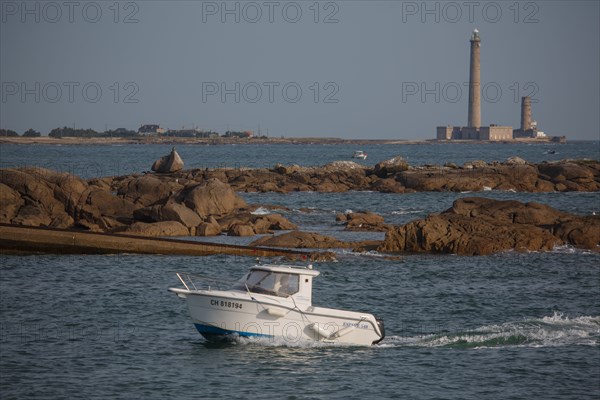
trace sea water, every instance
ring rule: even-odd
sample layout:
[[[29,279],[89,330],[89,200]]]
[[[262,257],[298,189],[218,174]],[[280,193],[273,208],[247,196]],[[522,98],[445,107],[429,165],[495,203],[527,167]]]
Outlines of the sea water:
[[[368,312],[385,320],[387,337],[379,345],[368,347],[310,344],[293,341],[239,339],[231,343],[215,344],[204,341],[192,324],[184,301],[166,289],[180,284],[174,272],[187,271],[231,281],[240,278],[254,259],[223,255],[204,257],[135,255],[56,255],[0,256],[0,399],[46,398],[256,398],[319,399],[328,398],[485,399],[597,399],[600,395],[600,254],[563,246],[546,253],[519,253],[511,251],[484,257],[466,257],[451,255],[408,255],[393,260],[375,252],[360,254],[337,250],[338,261],[314,264],[322,274],[314,280],[314,305]],[[404,223],[450,207],[455,199],[472,195],[546,203],[558,209],[584,215],[600,212],[600,193],[518,193],[493,191],[473,193],[434,193],[388,194],[365,192],[336,193],[242,194],[250,204],[279,204],[288,208],[279,212],[304,229],[351,240],[380,239],[384,234],[346,232],[335,220],[336,212],[368,210],[381,214],[390,223]],[[41,165],[102,166],[119,164],[128,153],[130,165],[147,165],[170,149],[163,146],[63,146],[39,151],[29,146],[2,146],[0,150],[2,166]],[[536,162],[556,155],[543,153],[545,146],[508,145],[424,146],[374,147],[367,151],[382,159],[400,155],[433,163],[478,159],[501,161],[514,154]],[[261,146],[183,146],[177,149],[186,161],[199,157],[191,152],[213,149],[230,155],[222,163],[246,162],[250,165],[282,163],[284,149],[274,146],[266,151]],[[352,146],[288,146],[304,156],[296,161],[305,165],[316,165],[347,158]],[[578,145],[555,145],[562,158],[598,158],[598,146]],[[252,239],[219,237],[215,241],[246,243]]]

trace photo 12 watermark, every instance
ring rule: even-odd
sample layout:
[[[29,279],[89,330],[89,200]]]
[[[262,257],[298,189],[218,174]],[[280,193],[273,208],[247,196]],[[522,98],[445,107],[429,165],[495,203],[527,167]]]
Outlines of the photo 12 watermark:
[[[98,103],[102,101],[110,101],[114,103],[133,104],[140,102],[138,95],[140,91],[139,85],[135,82],[131,81],[123,83],[121,82],[101,83],[93,81],[83,82],[72,81],[54,82],[42,82],[38,81],[30,82],[2,81],[0,88],[0,99],[1,103],[17,102],[26,103],[77,103],[81,102],[90,103]]]
[[[512,22],[516,24],[521,23],[528,24],[540,22],[540,7],[537,2],[525,1],[423,1],[401,1],[401,19],[403,23],[415,22],[424,23],[498,23],[504,20]]]
[[[322,83],[320,82],[312,82],[309,84],[302,84],[295,81],[281,82],[276,81],[256,82],[223,82],[225,81],[218,82],[210,81],[201,83],[202,99],[203,103],[215,102],[226,103],[277,103],[281,102],[293,104],[303,102],[309,102],[327,104],[334,104],[340,102],[339,94],[340,90],[340,86],[335,82],[331,81]]]
[[[466,101],[469,95],[469,82],[441,82],[410,81],[401,83],[402,103],[457,103],[462,101]],[[508,96],[513,103],[520,103],[522,98],[526,96],[530,98],[531,103],[539,103],[537,96],[541,90],[537,83],[532,81],[524,82],[512,82],[509,84],[501,84],[493,81],[484,83],[480,87],[480,93],[482,100],[488,103],[497,103]]]
[[[304,21],[310,21],[316,24],[321,23],[330,24],[339,22],[340,6],[338,2],[327,1],[297,2],[261,1],[263,2],[249,1],[202,1],[202,23],[216,22],[221,23],[246,23],[250,24],[261,23],[274,23],[281,22],[294,24]]]
[[[114,23],[134,24],[139,22],[140,6],[138,2],[126,1],[8,1],[1,1],[0,6],[0,22],[5,23],[11,22],[30,23],[46,23],[50,24],[65,23],[88,23],[95,24],[105,20]]]
[[[18,343],[24,345],[39,343],[60,342],[99,343],[118,342],[135,338],[137,329],[135,326],[130,326],[117,322],[109,324],[87,324],[64,322],[35,323],[31,322],[4,322],[0,324],[0,343]]]

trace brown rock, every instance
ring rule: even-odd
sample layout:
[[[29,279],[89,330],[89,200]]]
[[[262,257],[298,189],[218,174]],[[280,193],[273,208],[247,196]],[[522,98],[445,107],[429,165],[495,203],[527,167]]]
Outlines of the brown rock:
[[[392,178],[384,178],[378,180],[371,184],[371,188],[372,190],[384,193],[403,193],[407,191],[405,187],[399,182]]]
[[[282,247],[289,248],[326,248],[345,247],[343,243],[332,237],[321,235],[316,233],[296,231],[291,232],[275,236],[266,236],[250,243],[250,246]]]
[[[228,231],[228,236],[251,236],[255,235],[254,229],[251,225],[238,223],[231,226]]]
[[[254,229],[257,234],[267,233],[272,230],[294,230],[298,228],[298,227],[280,214],[269,214],[267,215],[253,216],[251,220],[254,226]]]
[[[404,158],[400,156],[393,157],[394,158],[380,162],[375,165],[374,170],[375,174],[381,177],[385,177],[389,174],[395,174],[409,169],[409,164]]]
[[[54,218],[51,222],[49,226],[53,228],[62,229],[67,229],[73,227],[74,223],[74,220],[71,216],[66,213],[62,213],[55,217]]]
[[[222,215],[230,213],[236,209],[246,206],[245,201],[235,193],[229,185],[216,179],[211,179],[203,183],[192,188],[184,193],[179,194],[183,199],[183,203],[198,214],[203,217],[211,215]]]
[[[297,165],[291,165],[285,166],[281,164],[276,164],[274,168],[273,167],[273,171],[279,174],[289,175],[301,170],[301,167]]]
[[[600,244],[600,218],[597,216],[587,216],[564,221],[558,226],[554,232],[555,235],[561,238],[564,242],[569,243],[576,247],[595,250]]]
[[[129,201],[142,206],[147,206],[166,201],[171,195],[183,188],[183,186],[173,180],[165,182],[152,175],[146,175],[139,177],[135,177],[125,180],[118,189],[118,195]]]
[[[592,168],[585,166],[567,162],[563,163],[551,164],[542,164],[538,165],[538,168],[541,173],[550,177],[550,179],[554,182],[572,181],[576,183],[586,183],[594,181],[595,177]]]
[[[32,205],[26,205],[20,208],[17,215],[12,219],[12,223],[14,224],[30,226],[48,226],[52,222],[52,218],[48,214],[46,211]]]
[[[575,246],[593,249],[600,243],[600,217],[581,217],[565,213],[538,203],[522,203],[515,201],[503,201],[481,198],[463,198],[455,201],[452,208],[438,215],[431,215],[425,219],[411,222],[403,226],[395,228],[387,232],[385,241],[378,249],[384,252],[419,252],[452,253],[464,255],[485,255],[512,249],[519,251],[547,251],[565,242]]]
[[[23,200],[18,192],[10,187],[0,182],[0,223],[10,223],[12,219],[16,216],[19,210],[24,204]]]
[[[346,213],[346,220],[345,229],[351,231],[385,231],[388,229],[384,222],[384,218],[374,213],[366,211],[368,212],[356,212]]]
[[[134,218],[139,221],[146,222],[175,221],[179,222],[189,228],[197,226],[202,223],[202,219],[192,210],[181,204],[171,202],[164,205],[155,205],[136,210],[134,213]]]
[[[336,213],[336,221],[339,222],[346,222],[348,221],[348,217],[347,214],[342,213],[338,213],[337,215]]]
[[[190,232],[185,226],[178,222],[174,221],[165,221],[161,222],[149,223],[140,222],[136,222],[120,233],[136,235],[156,237],[169,236],[189,236]]]
[[[221,231],[221,227],[214,217],[209,217],[206,222],[201,223],[196,229],[196,236],[215,236],[220,235]]]
[[[129,220],[133,219],[133,213],[137,207],[133,203],[105,191],[92,191],[89,195],[86,201],[87,204],[98,209],[101,216],[108,216],[117,219],[124,219]]]
[[[55,216],[65,211],[64,205],[54,198],[54,191],[55,185],[45,180],[43,176],[44,169],[32,168],[20,170],[14,169],[5,169],[0,172],[0,182],[10,187],[19,193],[22,199],[28,204],[35,205],[40,211],[45,213],[50,217]]]
[[[505,162],[505,164],[512,165],[523,165],[527,164],[527,161],[517,156],[512,156],[514,157],[509,157]]]
[[[183,169],[184,163],[179,155],[173,146],[173,148],[170,154],[159,159],[160,160],[155,161],[151,168],[153,172],[154,171],[160,173],[171,173],[179,171]]]

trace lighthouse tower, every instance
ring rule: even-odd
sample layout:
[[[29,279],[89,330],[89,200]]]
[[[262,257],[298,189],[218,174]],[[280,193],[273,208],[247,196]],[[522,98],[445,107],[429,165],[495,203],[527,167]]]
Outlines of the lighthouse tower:
[[[472,34],[470,41],[470,68],[469,89],[468,112],[468,128],[479,128],[481,125],[481,118],[480,71],[480,46],[481,40],[479,36],[479,32],[476,28]]]

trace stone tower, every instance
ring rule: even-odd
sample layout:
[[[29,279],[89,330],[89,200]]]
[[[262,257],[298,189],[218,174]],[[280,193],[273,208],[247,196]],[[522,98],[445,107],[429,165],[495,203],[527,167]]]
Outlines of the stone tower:
[[[522,98],[521,111],[521,131],[525,132],[526,131],[532,129],[532,122],[531,103],[531,99],[528,95]]]
[[[481,127],[481,106],[480,83],[480,42],[479,31],[475,28],[470,40],[471,45],[470,48],[470,67],[469,90],[468,117],[468,127],[477,128]]]

